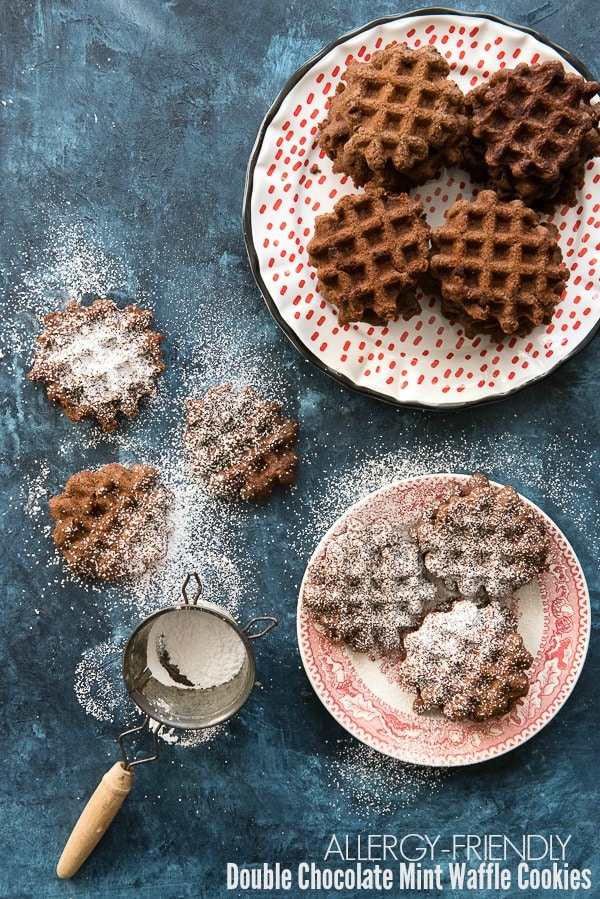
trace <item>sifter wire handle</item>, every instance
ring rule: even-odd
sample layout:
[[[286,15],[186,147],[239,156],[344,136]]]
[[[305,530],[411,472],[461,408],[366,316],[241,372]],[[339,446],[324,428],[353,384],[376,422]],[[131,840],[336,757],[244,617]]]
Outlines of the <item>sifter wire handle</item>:
[[[278,620],[271,616],[259,616],[251,619],[241,630],[250,640],[256,639],[264,636],[272,629],[278,625]],[[267,622],[260,632],[254,633],[251,632],[252,628],[258,623],[262,624],[263,622]]]
[[[63,879],[71,878],[90,855],[112,822],[131,788],[134,772],[132,768],[126,768],[120,760],[106,773],[85,807],[76,823],[59,860],[56,871],[59,877]]]

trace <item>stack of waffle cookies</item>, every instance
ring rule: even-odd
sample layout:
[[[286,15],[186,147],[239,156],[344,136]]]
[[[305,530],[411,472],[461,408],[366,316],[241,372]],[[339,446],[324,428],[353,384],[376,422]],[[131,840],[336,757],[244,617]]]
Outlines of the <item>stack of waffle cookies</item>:
[[[320,145],[334,162],[333,171],[349,174],[357,186],[370,182],[393,191],[406,190],[433,177],[442,165],[455,165],[461,160],[460,144],[467,131],[468,123],[464,110],[465,104],[464,96],[456,84],[448,79],[450,69],[444,58],[431,46],[414,51],[403,45],[395,44],[375,53],[369,63],[351,62],[338,87],[326,120],[320,126]]]
[[[423,207],[405,194],[387,194],[385,190],[368,185],[364,193],[343,196],[331,213],[318,217],[308,250],[311,262],[318,270],[320,291],[337,307],[340,325],[356,321],[383,324],[398,314],[407,319],[421,310],[415,295],[415,289],[428,268],[430,228],[424,220]]]
[[[374,660],[384,660],[390,671],[394,670],[401,685],[415,695],[413,709],[419,713],[438,709],[450,720],[483,720],[504,715],[529,691],[527,671],[534,661],[518,631],[518,590],[534,581],[549,565],[549,541],[544,522],[511,485],[495,486],[479,471],[458,487],[452,486],[438,504],[420,511],[408,525],[390,517],[374,517],[358,512],[345,520],[309,565],[302,596],[303,605],[321,632],[334,643],[345,643],[350,650],[367,654]]]
[[[335,307],[341,325],[357,322],[382,325],[397,317],[407,319],[419,313],[418,288],[434,288],[441,296],[441,313],[462,327],[467,337],[483,334],[500,341],[511,336],[527,336],[535,327],[549,325],[568,279],[555,227],[541,221],[539,212],[562,204],[575,205],[586,162],[600,151],[600,106],[591,102],[600,85],[568,72],[556,61],[501,70],[465,96],[450,78],[447,61],[431,45],[414,50],[403,44],[391,44],[373,54],[368,62],[351,61],[330,103],[326,119],[318,126],[321,149],[333,160],[333,171],[347,175],[362,192],[341,196],[331,212],[318,217],[307,249],[321,295]],[[446,212],[446,225],[431,232],[421,207],[406,192],[439,174],[443,166],[461,165],[485,187],[472,202],[461,198]]]

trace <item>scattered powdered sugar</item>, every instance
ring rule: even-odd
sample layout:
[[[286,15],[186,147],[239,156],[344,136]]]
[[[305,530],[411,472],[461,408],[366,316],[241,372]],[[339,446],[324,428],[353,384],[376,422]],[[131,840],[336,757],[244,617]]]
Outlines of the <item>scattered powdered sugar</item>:
[[[435,438],[422,434],[418,445],[409,437],[403,442],[400,436],[396,451],[377,453],[371,448],[358,453],[354,461],[346,466],[338,459],[331,471],[324,472],[315,491],[319,498],[306,497],[306,523],[299,531],[290,533],[290,543],[305,560],[313,551],[318,541],[347,508],[370,493],[394,482],[407,478],[436,473],[473,473],[478,470],[485,472],[490,479],[502,483],[511,483],[528,498],[540,497],[539,503],[551,518],[554,510],[565,516],[570,527],[577,531],[588,543],[595,540],[595,526],[600,514],[600,497],[594,488],[597,448],[584,434],[566,428],[560,437],[550,438],[543,448],[544,459],[525,437],[505,431],[483,436],[475,444],[466,436],[435,434]],[[549,467],[544,461],[546,457],[553,459]]]
[[[293,392],[285,375],[285,354],[280,342],[270,343],[266,338],[262,309],[252,340],[240,339],[237,310],[242,300],[240,291],[223,280],[222,272],[207,270],[202,288],[202,314],[198,315],[192,305],[186,307],[178,303],[176,315],[169,321],[169,336],[185,345],[185,357],[178,373],[177,397],[202,397],[210,386],[230,382],[237,393],[247,385],[252,385],[260,396],[278,401],[286,411]],[[243,314],[249,314],[246,306]]]
[[[229,682],[239,673],[246,658],[246,650],[242,639],[230,624],[210,612],[175,610],[158,617],[150,628],[147,645],[147,666],[156,680],[165,685],[186,689],[209,689]]]
[[[47,512],[47,508],[48,492],[46,484],[50,474],[50,469],[48,464],[44,459],[38,464],[36,473],[31,475],[23,484],[23,488],[26,494],[24,498],[23,507],[27,515],[36,520],[40,521]]]
[[[189,748],[193,748],[204,744],[210,742],[224,732],[225,728],[225,724],[221,724],[212,727],[195,730],[181,730],[173,728],[162,727],[159,732],[159,737],[165,742],[169,744],[176,744],[183,747]]]
[[[23,288],[32,296],[43,294],[46,298],[59,295],[69,299],[78,299],[87,294],[100,295],[115,291],[126,291],[130,296],[136,293],[137,279],[123,258],[117,258],[112,247],[110,253],[103,248],[97,234],[90,227],[80,222],[74,222],[69,224],[57,223],[50,227],[46,235],[49,254],[43,266],[24,279]]]
[[[435,793],[448,772],[444,769],[407,764],[386,756],[367,746],[357,743],[345,748],[327,764],[332,788],[333,805],[341,805],[340,800],[351,801],[358,817],[369,818],[374,814],[397,813],[405,809],[408,815],[420,795]]]
[[[75,693],[78,700],[87,713],[94,716],[97,720],[111,723],[131,717],[132,706],[128,699],[121,673],[122,655],[125,641],[121,639],[115,642],[105,641],[90,647],[84,651],[75,669]]]
[[[2,330],[0,334],[0,344],[8,358],[18,353],[32,358],[35,342],[44,316],[66,306],[67,302],[74,300],[79,301],[88,296],[101,297],[113,293],[134,297],[137,291],[137,279],[123,259],[106,251],[98,234],[81,222],[57,222],[49,225],[46,231],[46,244],[32,264],[30,269],[13,276],[11,270],[7,272],[9,286],[5,299],[0,305],[2,316]],[[23,264],[21,248],[15,248],[15,267]]]
[[[244,577],[236,558],[236,532],[243,522],[242,510],[236,505],[211,498],[193,476],[189,463],[183,454],[180,440],[166,438],[165,443],[167,447],[155,460],[162,482],[172,495],[168,518],[169,534],[165,558],[159,569],[136,583],[125,586],[125,600],[142,615],[182,600],[181,589],[187,573],[196,571],[202,584],[201,598],[224,608],[234,616],[240,605],[244,592]]]

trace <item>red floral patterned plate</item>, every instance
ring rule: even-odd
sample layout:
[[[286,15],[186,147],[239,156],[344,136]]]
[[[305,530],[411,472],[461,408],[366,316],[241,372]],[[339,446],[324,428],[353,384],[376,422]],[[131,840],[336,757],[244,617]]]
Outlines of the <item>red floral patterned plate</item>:
[[[555,59],[589,79],[591,75],[578,60],[535,33],[489,16],[474,16],[451,11],[427,10],[374,22],[328,46],[290,79],[264,120],[249,163],[244,206],[244,229],[252,270],[273,316],[303,356],[344,384],[389,402],[428,407],[454,407],[498,399],[545,377],[587,343],[600,324],[600,158],[588,163],[578,205],[545,217],[559,227],[559,240],[571,277],[550,326],[537,328],[527,338],[511,338],[499,346],[486,337],[466,338],[462,330],[441,315],[437,298],[427,295],[422,298],[422,313],[408,321],[391,322],[386,328],[357,323],[340,327],[334,310],[317,292],[315,270],[308,265],[306,249],[316,215],[329,211],[342,194],[355,191],[350,179],[333,174],[332,165],[316,142],[317,125],[325,116],[327,103],[351,58],[367,61],[373,51],[395,40],[417,47],[426,43],[436,46],[451,64],[451,75],[465,92],[485,80],[498,68]],[[456,198],[473,196],[473,187],[463,170],[444,170],[440,178],[412,191],[424,205],[429,223],[435,228],[444,223],[444,213]]]
[[[412,711],[413,695],[399,687],[394,664],[382,658],[374,659],[349,649],[345,644],[333,644],[316,626],[303,606],[302,597],[306,579],[313,563],[349,517],[370,520],[385,517],[405,525],[419,518],[424,509],[440,502],[466,480],[467,476],[440,474],[410,478],[374,492],[348,509],[323,537],[310,560],[300,591],[297,620],[300,655],[314,690],[333,717],[356,738],[384,754],[415,764],[442,766],[465,765],[492,759],[526,742],[552,719],[572,692],[585,660],[590,630],[590,604],[584,574],[570,544],[555,524],[537,507],[525,499],[545,523],[550,542],[549,569],[517,593],[518,629],[534,659],[530,672],[530,691],[508,715],[484,722],[453,722],[436,713],[418,715]]]

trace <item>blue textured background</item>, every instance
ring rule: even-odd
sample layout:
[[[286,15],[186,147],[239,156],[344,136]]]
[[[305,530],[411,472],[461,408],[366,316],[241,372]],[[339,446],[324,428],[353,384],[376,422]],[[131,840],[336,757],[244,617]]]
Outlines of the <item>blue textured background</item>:
[[[219,738],[195,750],[166,746],[161,762],[140,769],[133,792],[93,858],[70,884],[56,880],[55,863],[78,810],[116,754],[115,727],[85,714],[73,691],[74,668],[86,647],[137,621],[135,611],[115,622],[96,594],[100,613],[85,614],[91,596],[72,582],[39,595],[54,557],[47,538],[25,553],[34,526],[20,499],[23,478],[46,458],[53,492],[76,470],[115,459],[115,443],[76,444],[71,423],[25,377],[32,350],[18,346],[2,360],[2,585],[0,641],[2,712],[0,815],[0,897],[225,897],[225,862],[280,861],[287,865],[321,859],[329,833],[548,833],[573,834],[570,863],[595,869],[595,895],[600,895],[600,869],[597,858],[597,626],[581,681],[560,715],[531,742],[497,761],[448,774],[436,787],[365,816],[351,790],[340,792],[331,778],[332,767],[354,743],[330,718],[308,686],[295,645],[295,594],[309,551],[295,554],[289,545],[327,489],[327,475],[353,462],[391,452],[433,460],[441,443],[458,446],[463,470],[474,470],[484,459],[489,475],[518,487],[546,510],[569,537],[587,573],[596,623],[598,612],[598,531],[599,339],[544,382],[499,404],[444,414],[395,409],[347,391],[304,362],[270,319],[247,264],[240,219],[246,164],[262,118],[289,75],[326,43],[372,19],[411,9],[406,3],[304,0],[203,3],[190,0],[3,0],[0,15],[1,278],[7,301],[22,288],[23,273],[43,269],[50,229],[83,222],[107,254],[117,254],[132,275],[128,299],[151,297],[158,327],[167,334],[165,390],[176,392],[178,374],[191,358],[194,334],[174,327],[182,307],[201,324],[208,302],[215,321],[236,322],[239,357],[262,346],[276,362],[277,378],[301,424],[300,452],[314,461],[300,468],[298,488],[248,517],[239,538],[258,563],[241,615],[277,613],[282,625],[257,649],[261,687]],[[599,77],[597,13],[593,2],[482,2],[479,9],[534,28],[573,52]],[[163,421],[146,413],[135,426],[147,445],[160,444]],[[556,498],[557,477],[577,473],[577,484],[565,485],[565,503]],[[543,477],[528,480],[522,457]],[[32,343],[40,328],[34,316],[28,326]],[[237,351],[227,362],[235,379]]]

